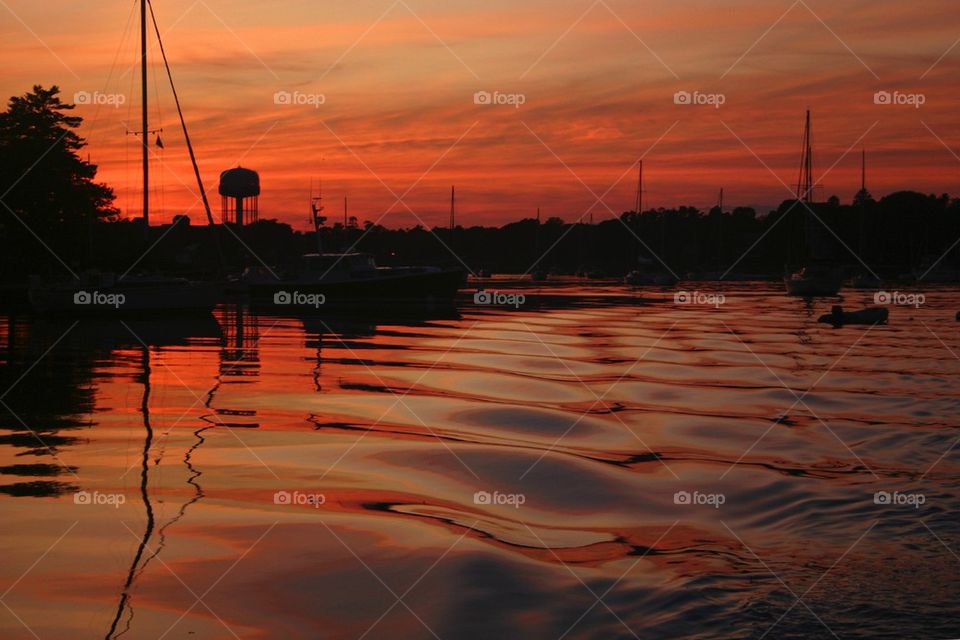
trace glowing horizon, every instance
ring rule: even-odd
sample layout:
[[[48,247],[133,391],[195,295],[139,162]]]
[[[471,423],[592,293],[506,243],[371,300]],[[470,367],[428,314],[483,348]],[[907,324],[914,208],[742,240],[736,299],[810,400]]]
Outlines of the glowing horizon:
[[[957,93],[951,75],[960,60],[959,31],[935,16],[950,9],[942,0],[919,3],[857,2],[842,6],[811,2],[666,2],[531,2],[520,8],[503,3],[385,1],[358,7],[346,2],[321,8],[300,0],[269,7],[253,2],[161,0],[153,2],[215,216],[219,216],[218,175],[239,163],[261,174],[260,216],[307,228],[309,184],[322,178],[330,222],[340,220],[344,195],[350,198],[350,214],[392,227],[447,224],[450,185],[457,184],[458,223],[499,224],[535,215],[602,220],[632,208],[636,189],[635,161],[644,156],[645,207],[713,206],[722,187],[729,206],[753,206],[762,214],[789,197],[797,176],[804,110],[812,109],[818,195],[849,202],[860,185],[860,148],[868,151],[868,188],[876,196],[907,188],[929,193],[956,192],[960,131],[950,109]],[[139,143],[125,131],[139,129],[136,2],[106,1],[90,7],[57,1],[57,11],[19,0],[7,3],[5,53],[19,62],[2,81],[3,98],[24,93],[34,84],[59,85],[67,102],[82,92],[124,96],[122,106],[80,104],[75,111],[100,180],[116,189],[118,206],[126,217],[140,216]],[[163,127],[165,148],[152,164],[154,196],[150,222],[159,225],[184,212],[201,225],[205,221],[155,42],[151,37],[151,127]],[[521,94],[522,106],[475,103],[477,91]],[[677,91],[722,96],[722,106],[676,104]],[[923,104],[875,104],[877,91],[923,96]],[[276,92],[288,92],[296,104],[275,103]]]

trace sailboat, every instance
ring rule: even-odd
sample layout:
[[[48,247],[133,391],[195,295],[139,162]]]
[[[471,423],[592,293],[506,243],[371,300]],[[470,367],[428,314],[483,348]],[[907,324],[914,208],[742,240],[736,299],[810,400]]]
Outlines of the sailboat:
[[[832,296],[837,294],[842,286],[842,275],[839,270],[819,258],[818,253],[820,245],[814,237],[814,222],[810,219],[813,215],[813,172],[810,110],[806,114],[800,176],[797,187],[797,200],[803,203],[804,211],[804,229],[807,243],[811,248],[812,256],[800,270],[787,274],[784,278],[786,292],[790,295],[810,297],[815,296]]]
[[[70,280],[50,283],[34,277],[30,282],[29,297],[33,309],[45,313],[100,314],[149,313],[194,311],[209,312],[216,304],[219,288],[212,283],[198,283],[181,278],[151,275],[119,275],[91,270],[77,275]],[[166,55],[153,9],[148,0],[140,1],[141,132],[137,132],[142,144],[143,227],[145,232],[149,231],[150,198],[149,154],[150,136],[158,131],[150,131],[148,117],[147,12],[148,8],[176,105],[185,139],[211,229],[213,229],[213,219]],[[157,144],[162,145],[158,135]]]
[[[322,188],[319,196],[311,198],[311,214],[317,242],[317,252],[303,255],[294,267],[280,272],[262,269],[251,269],[243,274],[250,300],[255,306],[287,311],[317,311],[333,307],[381,305],[386,303],[409,304],[414,303],[451,304],[466,280],[465,269],[452,267],[413,266],[379,267],[371,254],[360,252],[327,253],[323,251],[321,229],[327,218],[323,215]]]
[[[666,273],[659,269],[652,258],[639,255],[639,250],[636,260],[637,268],[632,270],[624,276],[624,284],[632,286],[651,285],[668,286],[674,284],[677,280],[671,273]],[[643,199],[643,160],[639,160],[638,179],[634,209],[638,219],[642,215]],[[664,239],[664,219],[660,223],[661,245],[661,252],[663,251]],[[637,245],[642,244],[637,236]]]

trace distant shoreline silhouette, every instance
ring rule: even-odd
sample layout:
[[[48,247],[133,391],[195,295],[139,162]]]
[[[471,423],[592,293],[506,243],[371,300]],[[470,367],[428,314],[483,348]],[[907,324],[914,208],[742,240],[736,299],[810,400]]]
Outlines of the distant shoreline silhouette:
[[[957,281],[960,267],[955,243],[960,236],[960,198],[901,190],[876,200],[863,187],[845,204],[836,195],[819,204],[790,199],[764,215],[749,207],[699,209],[689,206],[629,211],[595,224],[529,217],[497,227],[413,228],[390,229],[358,216],[319,229],[324,250],[369,252],[382,264],[454,264],[475,273],[531,273],[620,277],[635,270],[717,279],[753,274],[771,276],[783,274],[788,265],[801,263],[811,254],[804,225],[818,226],[818,254],[850,273],[885,278],[922,277],[928,281]],[[0,214],[0,282],[9,287],[24,286],[31,274],[64,277],[90,268],[122,273],[166,273],[212,280],[262,264],[282,266],[317,247],[316,232],[299,232],[286,223],[261,218],[250,224],[192,225],[186,216],[175,216],[172,224],[145,227],[141,220],[122,219],[114,206],[115,194],[109,186],[95,182],[97,167],[77,156],[86,143],[76,132],[83,120],[67,114],[74,106],[60,101],[58,88],[35,86],[32,92],[11,99],[7,111],[0,113],[0,192],[7,192]]]

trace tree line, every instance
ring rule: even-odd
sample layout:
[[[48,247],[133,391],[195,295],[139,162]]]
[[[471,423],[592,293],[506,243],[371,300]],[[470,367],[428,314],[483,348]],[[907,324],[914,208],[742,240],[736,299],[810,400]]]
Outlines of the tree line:
[[[960,200],[950,196],[901,191],[876,199],[863,190],[844,203],[836,196],[812,205],[787,199],[776,209],[762,214],[749,207],[704,210],[687,206],[623,212],[619,217],[592,224],[552,217],[542,222],[529,218],[494,227],[422,228],[393,229],[372,223],[324,226],[320,234],[325,251],[355,250],[373,253],[381,264],[459,264],[475,272],[572,274],[583,272],[614,277],[638,269],[683,275],[694,273],[780,274],[790,265],[801,264],[814,253],[834,263],[862,269],[861,262],[880,275],[893,276],[934,265],[953,271],[960,267],[954,245],[960,237]],[[235,272],[250,266],[281,266],[316,248],[316,237],[272,219],[246,226],[193,226],[185,216],[176,217],[173,224],[145,229],[141,223],[121,218],[112,188],[96,181],[97,166],[80,158],[86,143],[78,132],[83,119],[70,114],[74,106],[61,100],[58,87],[35,86],[31,92],[11,98],[0,119],[0,282],[23,282],[31,273],[53,274],[90,268],[178,273],[200,277]]]

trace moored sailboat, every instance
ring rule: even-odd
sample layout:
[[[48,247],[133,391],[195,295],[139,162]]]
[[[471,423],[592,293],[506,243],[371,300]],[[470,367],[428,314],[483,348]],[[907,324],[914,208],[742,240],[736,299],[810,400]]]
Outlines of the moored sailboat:
[[[843,284],[843,278],[840,269],[824,260],[819,254],[822,243],[818,241],[812,219],[814,206],[813,189],[814,191],[810,110],[806,114],[800,176],[797,187],[797,202],[802,204],[805,236],[809,250],[807,262],[803,267],[784,276],[784,284],[788,295],[811,297],[816,296],[833,296],[839,292]]]
[[[161,275],[117,275],[111,272],[88,271],[63,281],[50,281],[35,277],[31,280],[28,294],[31,305],[36,311],[45,313],[100,314],[177,312],[192,311],[208,312],[216,305],[219,289],[215,284],[192,282],[186,279]],[[148,114],[147,13],[148,8],[175,102],[191,161],[211,228],[213,220],[191,141],[165,53],[153,9],[148,0],[140,0],[141,132],[133,132],[140,137],[142,149],[143,225],[145,232],[149,233],[150,196],[149,137],[159,131],[150,131]],[[162,145],[158,137],[157,144]]]

